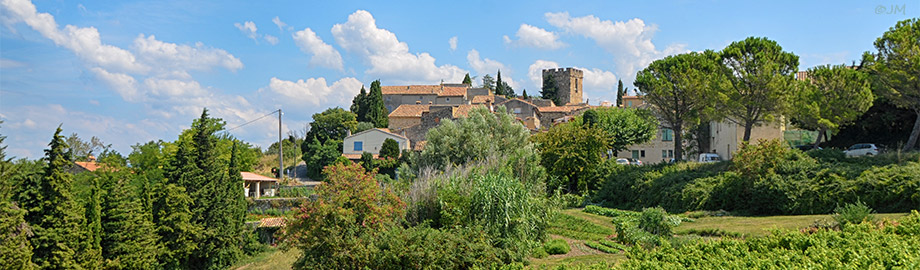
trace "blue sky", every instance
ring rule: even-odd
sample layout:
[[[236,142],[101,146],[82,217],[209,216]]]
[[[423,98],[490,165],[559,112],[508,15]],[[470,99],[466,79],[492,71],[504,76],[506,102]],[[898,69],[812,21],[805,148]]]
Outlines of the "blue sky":
[[[634,74],[653,60],[688,51],[719,50],[734,41],[762,35],[778,42],[784,49],[800,56],[800,70],[817,65],[850,63],[872,47],[872,42],[899,20],[920,16],[920,2],[911,1],[767,1],[758,4],[745,1],[498,1],[457,1],[449,3],[438,1],[246,1],[46,1],[0,0],[0,118],[9,156],[40,158],[55,128],[62,123],[66,134],[77,133],[84,139],[96,136],[126,155],[131,145],[157,139],[172,140],[206,107],[233,127],[281,108],[284,112],[284,130],[303,131],[312,114],[337,105],[346,108],[361,86],[379,78],[383,85],[424,84],[460,81],[467,72],[478,79],[485,74],[494,75],[499,68],[517,92],[539,93],[539,70],[550,67],[577,67],[585,70],[585,93],[591,104],[615,99],[616,80],[622,79],[630,88]],[[277,138],[277,123],[269,117],[230,132],[237,137],[264,147]]]

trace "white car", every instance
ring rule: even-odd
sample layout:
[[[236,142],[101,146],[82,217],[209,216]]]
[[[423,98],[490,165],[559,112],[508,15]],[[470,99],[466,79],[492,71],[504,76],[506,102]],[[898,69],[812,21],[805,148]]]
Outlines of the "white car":
[[[879,154],[879,150],[877,146],[873,144],[869,143],[859,143],[861,144],[856,144],[852,146],[846,150],[844,152],[847,157],[864,156],[871,156]]]
[[[721,157],[717,154],[713,153],[701,153],[698,158],[698,162],[705,163],[719,162],[721,161]]]
[[[629,165],[630,163],[628,159],[624,158],[620,158],[616,159],[616,161],[617,164],[625,165]]]

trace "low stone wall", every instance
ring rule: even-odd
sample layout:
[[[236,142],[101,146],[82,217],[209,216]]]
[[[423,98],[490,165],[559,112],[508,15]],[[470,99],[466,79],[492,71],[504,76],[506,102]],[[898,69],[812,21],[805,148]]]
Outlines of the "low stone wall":
[[[308,200],[313,200],[316,198],[313,196],[309,197],[297,198],[278,198],[256,199],[247,199],[248,203],[248,212],[263,212],[269,209],[277,209],[283,212],[287,211],[293,208],[299,207],[302,203]]]

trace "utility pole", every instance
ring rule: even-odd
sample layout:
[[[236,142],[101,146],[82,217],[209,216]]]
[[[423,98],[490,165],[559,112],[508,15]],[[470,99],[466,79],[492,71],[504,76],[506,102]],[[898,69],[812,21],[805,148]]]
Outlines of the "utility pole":
[[[278,109],[278,135],[279,141],[278,139],[279,157],[279,180],[283,180],[284,176],[283,156],[283,152],[282,150],[283,146],[282,139],[282,110]]]

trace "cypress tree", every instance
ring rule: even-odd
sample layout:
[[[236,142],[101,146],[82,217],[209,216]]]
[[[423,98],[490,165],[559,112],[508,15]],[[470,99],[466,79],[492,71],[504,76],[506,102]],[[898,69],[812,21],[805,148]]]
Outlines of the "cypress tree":
[[[466,73],[466,74],[462,82],[462,84],[465,84],[469,86],[472,86],[472,80],[469,74],[470,73]]]
[[[548,99],[553,101],[555,105],[560,106],[565,104],[561,104],[561,100],[558,95],[558,91],[554,77],[549,75],[545,75],[543,79],[543,84],[541,94],[543,99]]]
[[[500,71],[499,69],[497,73],[496,86],[494,92],[495,95],[507,96],[505,87],[502,80]]]
[[[157,265],[158,239],[154,226],[151,213],[146,211],[136,189],[130,184],[125,174],[120,172],[108,172],[103,176],[104,182],[103,189],[107,195],[102,205],[102,235],[101,242],[102,256],[105,261],[104,269],[155,269]]]
[[[366,118],[367,122],[373,123],[376,128],[388,128],[388,111],[384,103],[379,80],[375,80],[371,85],[370,94],[369,92],[368,98]]]
[[[102,196],[99,183],[99,177],[93,175],[90,179],[89,196],[84,206],[85,212],[86,229],[85,233],[83,246],[85,250],[77,257],[81,264],[87,269],[99,269],[102,262],[101,247],[102,228],[101,219],[101,206]]]
[[[47,164],[41,179],[36,186],[28,187],[36,189],[42,198],[38,206],[31,212],[27,216],[33,226],[34,235],[31,240],[33,247],[32,261],[41,269],[82,269],[77,257],[83,250],[86,233],[83,227],[85,223],[80,207],[74,200],[70,192],[73,176],[65,170],[72,162],[65,157],[66,142],[61,134],[62,130],[59,125],[49,145],[49,149],[45,149],[45,160]]]
[[[623,103],[622,99],[625,94],[625,89],[624,91],[622,80],[618,80],[617,93],[617,98],[616,103],[617,107],[621,107]]]
[[[153,220],[159,240],[158,246],[162,247],[162,252],[157,254],[159,262],[164,269],[190,269],[190,257],[198,248],[198,237],[201,233],[201,229],[192,222],[192,214],[190,208],[193,202],[184,187],[173,183],[161,183],[156,186],[158,191],[153,202]]]
[[[527,93],[525,88],[522,93],[522,99],[526,99],[525,100],[529,99],[529,95],[528,97]]]
[[[369,122],[366,116],[368,109],[368,95],[363,85],[362,85],[361,89],[358,95],[354,96],[350,110],[352,113],[356,114],[358,122]]]
[[[0,268],[5,269],[33,269],[31,261],[32,253],[32,246],[28,239],[32,234],[31,228],[25,220],[25,210],[21,209],[13,200],[13,196],[11,186],[18,182],[19,179],[13,179],[16,172],[17,174],[16,166],[11,162],[11,158],[7,158],[5,152],[6,146],[2,144],[6,136],[0,136],[0,186],[0,220]]]

